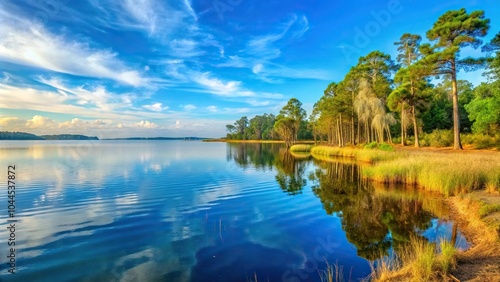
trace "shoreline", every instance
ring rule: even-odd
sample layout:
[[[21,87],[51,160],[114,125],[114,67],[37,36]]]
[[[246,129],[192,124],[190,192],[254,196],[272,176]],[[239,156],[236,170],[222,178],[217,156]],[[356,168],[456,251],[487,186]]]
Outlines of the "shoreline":
[[[480,281],[500,281],[500,189],[498,182],[488,182],[483,175],[493,173],[492,178],[497,177],[500,181],[500,152],[493,150],[471,150],[455,151],[448,148],[427,148],[423,149],[403,147],[396,147],[394,151],[373,150],[348,147],[344,148],[325,146],[300,146],[291,147],[290,151],[301,152],[309,151],[313,158],[320,159],[342,157],[367,164],[363,167],[363,176],[375,182],[386,183],[402,183],[416,186],[420,189],[437,192],[445,196],[445,204],[452,212],[449,217],[459,225],[464,235],[471,244],[470,248],[465,251],[458,251],[455,256],[457,261],[457,265],[448,278],[452,281]],[[449,171],[437,165],[448,165],[460,172],[463,168],[455,162],[458,160],[465,163],[465,173],[472,173],[471,177],[474,181],[469,183],[467,178],[462,182],[445,179],[445,183],[451,181],[455,187],[448,186],[445,190],[441,181]],[[488,171],[487,162],[496,157],[497,162],[493,164],[494,172]],[[480,169],[475,171],[473,162],[478,162]],[[437,158],[445,161],[437,162],[431,162]],[[427,178],[433,179],[437,183],[431,183]],[[461,187],[468,184],[473,187]],[[422,166],[431,166],[428,169]],[[429,174],[423,176],[419,174]]]
[[[263,143],[261,144],[270,143],[279,144],[283,144],[286,142],[279,140],[250,140],[222,139],[205,139],[201,141],[204,142],[214,142],[233,143]],[[314,141],[298,141],[298,144],[314,144]]]
[[[478,213],[480,203],[474,198],[480,191],[471,193],[464,197],[456,196],[445,199],[445,204],[452,210],[451,219],[457,223],[461,231],[464,235],[471,245],[469,249],[456,253],[457,263],[456,269],[452,273],[455,277],[461,281],[500,281],[500,229],[494,225],[500,222],[486,222]],[[500,220],[500,212],[489,216],[496,216]]]

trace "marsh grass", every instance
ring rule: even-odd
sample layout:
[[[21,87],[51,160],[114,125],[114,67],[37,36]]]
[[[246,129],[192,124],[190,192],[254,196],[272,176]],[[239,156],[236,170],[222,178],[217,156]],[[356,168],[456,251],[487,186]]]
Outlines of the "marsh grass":
[[[323,146],[316,146],[311,149],[311,154],[315,155],[324,156],[334,156],[339,157],[352,158],[358,161],[370,163],[373,163],[395,159],[398,155],[394,152],[390,152],[378,150],[373,150],[367,149],[367,150],[349,147],[341,148],[337,147]]]
[[[292,146],[291,145],[290,150],[292,152],[310,152],[313,146],[314,145],[302,144],[296,144]]]
[[[500,155],[494,151],[491,155],[483,153],[476,153],[472,152],[462,153],[449,152],[445,153],[431,152],[418,152],[416,151],[403,155],[399,152],[390,159],[378,162],[372,166],[363,168],[363,175],[376,181],[388,183],[396,183],[417,184],[427,190],[441,193],[447,196],[455,195],[485,188],[490,192],[496,193],[500,192]]]
[[[310,150],[312,155],[319,159],[330,156],[354,159],[361,162],[369,163],[373,165],[363,167],[363,175],[368,178],[379,182],[390,183],[402,183],[418,185],[427,190],[437,192],[449,196],[465,193],[484,188],[493,193],[500,193],[500,154],[494,151],[490,154],[483,152],[443,152],[421,151],[395,152],[372,149],[361,149],[349,147],[344,148],[325,146],[321,146],[295,145],[297,151]]]
[[[428,242],[425,238],[411,237],[409,243],[398,248],[391,256],[382,258],[376,262],[376,267],[374,267],[370,278],[374,281],[443,281],[443,278],[446,277],[450,270],[456,266],[455,249],[452,243],[445,240],[440,240],[437,244]]]
[[[444,274],[448,274],[456,265],[456,260],[455,253],[456,255],[456,250],[452,242],[442,239],[441,239],[439,243],[440,255],[438,262]]]
[[[345,282],[343,270],[343,266],[339,266],[338,262],[332,265],[327,262],[329,261],[326,261],[326,269],[321,271],[318,271],[320,278],[321,282]]]

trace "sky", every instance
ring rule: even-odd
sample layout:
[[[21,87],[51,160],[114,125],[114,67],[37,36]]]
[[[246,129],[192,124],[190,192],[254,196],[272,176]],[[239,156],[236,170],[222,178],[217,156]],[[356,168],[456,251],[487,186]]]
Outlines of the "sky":
[[[375,50],[387,53],[394,59],[398,53],[394,44],[404,32],[418,34],[423,37],[440,15],[451,9],[483,10],[492,27],[483,41],[488,42],[500,29],[500,10],[495,0],[475,1],[387,0],[382,1],[272,0],[265,1],[249,0],[125,0],[121,1],[95,0],[80,1],[72,0],[2,0],[0,4],[0,131],[18,131],[36,134],[79,134],[109,138],[142,136],[147,137],[220,137],[225,135],[226,124],[231,124],[242,116],[252,117],[258,114],[269,113],[277,114],[290,98],[299,98],[308,114],[329,83],[340,81],[359,58]],[[466,79],[476,85],[485,80],[479,71],[459,74],[459,79]],[[465,49],[461,56],[479,55],[479,50]]]

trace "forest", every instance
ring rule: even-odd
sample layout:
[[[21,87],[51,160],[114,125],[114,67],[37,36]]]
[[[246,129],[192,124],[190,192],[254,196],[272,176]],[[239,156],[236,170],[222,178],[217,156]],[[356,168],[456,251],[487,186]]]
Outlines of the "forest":
[[[500,31],[488,43],[482,40],[489,32],[490,20],[484,17],[484,11],[473,11],[469,13],[464,9],[445,12],[424,35],[430,43],[422,43],[422,35],[406,33],[394,42],[398,52],[396,58],[377,50],[359,58],[358,63],[349,70],[342,81],[333,82],[326,86],[322,97],[314,105],[312,112],[308,115],[297,98],[290,99],[277,115],[271,114],[258,115],[249,119],[245,116],[226,126],[227,132],[226,139],[251,140],[284,140],[288,148],[298,140],[311,140],[341,147],[376,142],[418,146],[449,147],[460,150],[464,144],[478,149],[500,147]],[[457,73],[473,71],[483,69],[484,81],[475,86],[470,81],[457,79]],[[468,48],[480,50],[480,57],[461,57],[461,51]]]

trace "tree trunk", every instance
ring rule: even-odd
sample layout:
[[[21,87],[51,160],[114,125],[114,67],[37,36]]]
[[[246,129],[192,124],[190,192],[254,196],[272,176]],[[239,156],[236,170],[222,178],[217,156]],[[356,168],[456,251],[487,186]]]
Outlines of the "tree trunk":
[[[355,132],[354,114],[354,107],[353,107],[351,113],[351,124],[352,128],[351,129],[351,135],[352,145],[356,145],[355,136]],[[353,106],[354,102],[355,98],[354,97],[354,91],[351,91],[352,100],[351,101]],[[358,135],[359,133],[359,122],[358,124]]]
[[[401,145],[404,146],[405,146],[405,136],[404,132],[405,124],[404,104],[404,100],[401,106],[402,107],[401,114]]]
[[[452,59],[451,63],[451,67],[452,71],[451,70],[452,82],[452,91],[453,111],[454,133],[454,150],[462,150],[462,147],[460,139],[460,123],[458,107],[458,93],[456,77],[456,68],[455,59]]]
[[[365,129],[365,135],[366,143],[370,143],[370,129],[368,123],[368,121],[365,121],[365,125],[364,123]]]
[[[413,126],[414,130],[414,139],[415,137],[414,144],[415,147],[419,147],[419,137],[417,124],[416,115],[415,110],[416,112],[415,105],[412,105],[411,111],[412,111]]]
[[[393,144],[391,133],[390,134],[390,129],[389,125],[386,125],[386,127],[388,135],[388,142],[391,144]]]
[[[357,140],[357,144],[359,144],[361,142],[360,137],[360,122],[358,117],[357,128],[357,138],[356,136]]]
[[[342,114],[340,114],[339,127],[340,137],[339,141],[340,139],[340,147],[343,147],[344,145],[343,131],[342,122]]]
[[[339,147],[341,147],[341,135],[340,130],[339,119],[336,119],[337,127],[337,131],[336,129],[337,135],[337,142]]]

